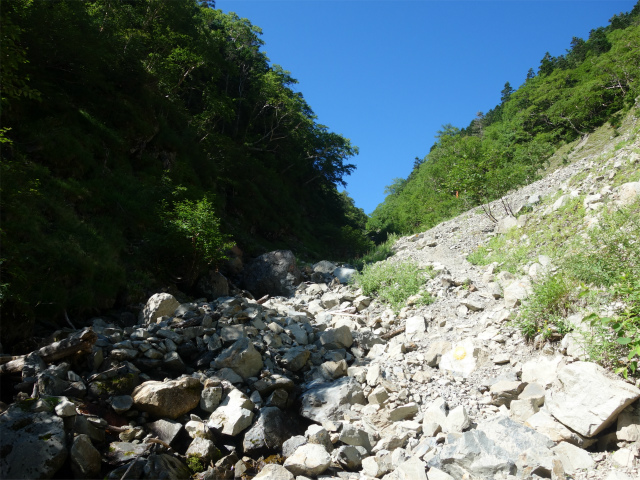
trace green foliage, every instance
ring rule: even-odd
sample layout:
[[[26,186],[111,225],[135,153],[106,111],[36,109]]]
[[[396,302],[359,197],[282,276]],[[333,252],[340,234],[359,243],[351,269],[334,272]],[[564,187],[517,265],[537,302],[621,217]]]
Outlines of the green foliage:
[[[363,270],[355,275],[353,281],[358,287],[362,288],[363,294],[375,296],[383,302],[387,303],[396,312],[406,305],[407,298],[419,293],[422,297],[421,304],[429,304],[434,300],[429,293],[423,290],[425,282],[430,272],[426,270],[421,270],[413,263],[409,262],[399,263],[382,262],[363,266]]]
[[[622,357],[609,358],[615,366],[616,373],[621,374],[626,378],[630,374],[634,375],[638,373],[638,362],[640,358],[640,279],[622,275],[619,283],[614,284],[611,288],[612,298],[622,300],[626,306],[624,310],[614,317],[602,317],[596,314],[592,314],[585,318],[585,321],[590,322],[592,326],[604,328],[605,332],[609,331],[613,332],[607,343],[615,342],[615,347],[609,347],[608,352],[622,353]],[[604,332],[600,338],[602,342],[602,336],[609,336]]]
[[[189,455],[187,458],[187,465],[193,474],[200,473],[205,471],[207,467],[203,462],[201,457],[198,455]]]
[[[365,216],[347,195],[336,190],[356,167],[347,160],[358,152],[348,139],[319,124],[288,71],[270,63],[262,50],[261,29],[236,15],[223,13],[195,0],[173,1],[144,0],[132,2],[57,0],[46,1],[18,0],[4,3],[0,12],[2,23],[2,95],[0,125],[2,184],[2,307],[5,326],[35,319],[62,319],[66,310],[70,316],[92,314],[98,309],[136,304],[152,290],[172,282],[188,292],[199,273],[220,259],[231,237],[249,254],[277,248],[292,248],[299,256],[358,256],[373,246],[364,233]],[[172,197],[173,185],[185,185],[185,197]]]
[[[572,284],[565,276],[557,274],[546,278],[541,282],[536,284],[531,298],[523,307],[514,323],[521,331],[526,338],[531,339],[540,333],[545,340],[551,338],[556,339],[560,338],[569,331],[569,326],[564,320],[571,311],[575,300]]]
[[[392,234],[388,236],[387,240],[376,246],[370,249],[360,257],[351,260],[350,263],[360,270],[366,265],[382,261],[394,255],[393,246],[400,236]]]
[[[212,264],[226,258],[224,252],[233,246],[220,231],[220,221],[215,215],[211,201],[205,197],[199,201],[183,200],[175,203],[172,210],[167,215],[167,220],[170,227],[179,235],[189,240],[192,250],[194,261],[201,259],[207,264]]]

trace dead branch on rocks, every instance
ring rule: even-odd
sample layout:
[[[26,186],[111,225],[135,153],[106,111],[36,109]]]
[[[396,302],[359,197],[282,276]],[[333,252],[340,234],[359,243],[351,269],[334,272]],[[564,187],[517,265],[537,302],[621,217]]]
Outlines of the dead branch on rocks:
[[[97,339],[97,335],[92,329],[88,328],[74,334],[67,338],[41,348],[31,353],[35,353],[40,356],[45,363],[50,363],[77,353],[89,353]],[[16,357],[16,358],[0,366],[0,375],[21,372],[24,367],[24,360],[27,355]]]
[[[405,332],[405,327],[402,327],[387,333],[380,336],[381,339],[388,340],[396,336]]]

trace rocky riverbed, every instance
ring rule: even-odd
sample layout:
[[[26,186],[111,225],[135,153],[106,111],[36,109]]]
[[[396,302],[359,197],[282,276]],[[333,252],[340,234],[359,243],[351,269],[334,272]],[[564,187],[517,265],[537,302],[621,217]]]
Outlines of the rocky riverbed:
[[[540,274],[554,268],[551,259],[540,256],[520,277],[467,263],[466,256],[480,243],[523,220],[505,216],[496,226],[488,217],[472,211],[421,234],[400,239],[389,262],[410,261],[434,273],[424,287],[437,301],[425,307],[410,303],[397,314],[347,283],[352,270],[322,261],[302,275],[289,252],[276,252],[274,268],[263,265],[260,274],[270,277],[266,284],[291,295],[255,298],[250,292],[231,288],[226,295],[180,303],[168,292],[154,295],[130,324],[95,318],[84,331],[58,331],[56,344],[0,365],[4,389],[12,389],[13,402],[2,405],[0,420],[0,477],[5,478],[198,478],[205,479],[252,478],[268,480],[321,478],[407,480],[554,478],[625,480],[640,478],[638,466],[640,431],[640,388],[587,361],[571,336],[560,342],[529,344],[510,324]],[[586,157],[507,198],[510,206],[537,209],[538,202],[562,189],[567,195],[595,191],[618,202],[630,187],[605,190],[606,177],[595,171],[593,158]],[[638,162],[638,155],[624,150],[611,155],[609,168],[619,162]],[[570,188],[566,182],[578,173],[594,170],[581,184]]]

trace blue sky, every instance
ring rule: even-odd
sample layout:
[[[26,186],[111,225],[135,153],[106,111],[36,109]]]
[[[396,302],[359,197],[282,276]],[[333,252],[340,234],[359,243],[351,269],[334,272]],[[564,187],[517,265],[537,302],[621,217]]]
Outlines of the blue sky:
[[[587,38],[591,29],[606,25],[613,14],[630,11],[637,0],[584,1],[506,0],[497,1],[405,0],[217,0],[216,8],[235,13],[263,30],[264,50],[272,63],[280,65],[299,81],[297,87],[316,114],[320,123],[350,139],[361,153],[350,160],[358,169],[347,179],[347,190],[358,206],[369,215],[384,198],[384,189],[397,177],[407,178],[416,157],[425,157],[434,142],[434,136],[444,123],[466,128],[478,111],[486,112],[500,102],[500,92],[508,80],[515,89],[524,81],[529,67],[536,71],[546,50],[555,56],[565,53],[573,36]]]

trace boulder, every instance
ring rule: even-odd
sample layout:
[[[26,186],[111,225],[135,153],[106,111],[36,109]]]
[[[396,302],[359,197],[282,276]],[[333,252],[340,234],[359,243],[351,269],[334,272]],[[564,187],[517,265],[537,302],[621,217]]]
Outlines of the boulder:
[[[301,272],[298,270],[295,257],[291,251],[285,250],[279,250],[263,254],[247,264],[245,267],[243,277],[243,283],[246,289],[250,291],[256,298],[266,295],[290,297],[294,295],[296,288],[302,279]]]
[[[276,407],[265,407],[260,410],[257,420],[245,434],[243,441],[243,450],[246,455],[257,453],[263,451],[269,451],[273,452],[281,450],[283,443],[293,434],[289,428],[290,422],[281,410]]]
[[[229,295],[229,283],[226,277],[216,270],[210,270],[208,274],[201,277],[197,284],[197,288],[200,294],[204,295],[210,300]]]
[[[284,467],[295,475],[300,475],[304,476],[315,477],[323,473],[331,465],[331,456],[322,445],[316,444],[306,444],[299,447],[292,456],[288,457],[284,463]]]
[[[50,478],[63,466],[68,454],[65,435],[63,419],[46,411],[35,413],[25,412],[17,405],[10,408],[0,416],[0,478],[22,478],[27,479]]]
[[[230,368],[244,379],[255,376],[259,373],[263,366],[262,356],[255,348],[249,338],[244,337],[239,339],[233,344],[222,352],[211,365],[215,368]]]
[[[595,465],[594,461],[586,451],[574,445],[564,442],[562,442],[555,446],[552,450],[555,456],[559,458],[562,464],[565,473],[572,475],[580,470],[592,470]]]
[[[179,459],[169,454],[153,454],[148,457],[144,469],[143,479],[166,480],[187,480],[191,478],[191,472],[187,466]]]
[[[172,316],[175,310],[181,305],[173,295],[166,293],[157,293],[150,297],[140,315],[138,323],[147,325],[155,322],[158,317],[165,316]]]
[[[200,459],[204,465],[216,460],[222,455],[213,441],[199,436],[196,436],[191,443],[185,453],[186,458],[195,457]]]
[[[620,205],[629,205],[633,203],[640,194],[640,182],[630,182],[624,184],[619,187],[618,194],[618,201]]]
[[[585,362],[576,362],[559,369],[558,378],[547,396],[546,405],[550,413],[559,421],[576,432],[588,438],[596,435],[617,419],[619,413],[640,397],[640,390],[619,379],[613,379],[608,376],[603,368],[593,363]]]
[[[190,377],[183,377],[176,380],[172,380],[167,382],[151,381],[147,381],[140,385],[134,390],[132,395],[135,406],[139,409],[158,417],[165,417],[174,419],[188,412],[198,406],[200,401],[201,389],[201,384],[197,379]]]
[[[328,350],[348,348],[353,344],[353,337],[349,328],[345,325],[342,326],[334,329],[328,329],[320,334],[319,341],[322,346]]]

